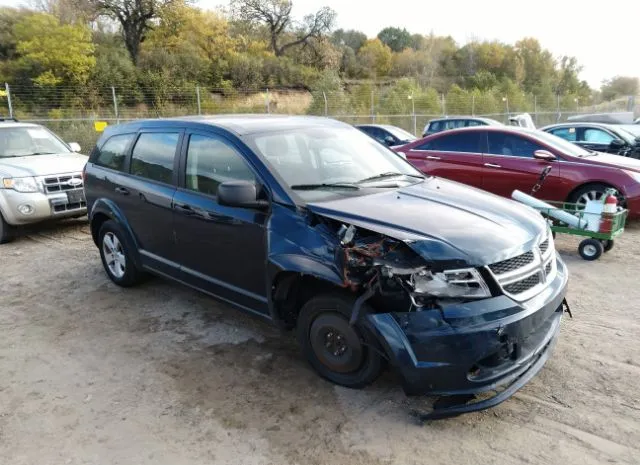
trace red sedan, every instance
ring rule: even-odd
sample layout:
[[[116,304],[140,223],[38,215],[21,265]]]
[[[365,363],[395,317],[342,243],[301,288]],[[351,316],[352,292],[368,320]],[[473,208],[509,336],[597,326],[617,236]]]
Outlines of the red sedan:
[[[556,136],[541,131],[510,127],[473,127],[438,133],[394,149],[406,155],[407,159],[422,172],[456,181],[507,197],[516,189],[529,194],[543,169],[550,165],[552,169],[536,196],[542,200],[563,201],[585,204],[587,200],[600,198],[606,189],[612,187],[618,191],[623,203],[630,211],[631,217],[640,217],[640,160],[585,150]]]

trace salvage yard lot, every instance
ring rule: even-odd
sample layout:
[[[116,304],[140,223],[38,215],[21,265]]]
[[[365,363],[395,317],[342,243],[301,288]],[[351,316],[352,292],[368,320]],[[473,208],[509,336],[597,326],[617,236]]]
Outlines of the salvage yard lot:
[[[301,358],[292,333],[282,337],[276,329],[192,290],[155,278],[138,288],[123,290],[108,281],[85,222],[74,221],[35,229],[13,243],[1,246],[2,280],[0,284],[0,464],[318,464],[471,464],[560,463],[565,464],[640,463],[640,285],[640,225],[632,225],[609,253],[597,262],[588,263],[577,257],[577,240],[559,236],[556,245],[571,270],[568,300],[575,316],[564,320],[560,340],[543,371],[511,399],[494,409],[418,426],[408,413],[410,407],[392,375],[386,375],[364,391],[350,391],[321,380]]]

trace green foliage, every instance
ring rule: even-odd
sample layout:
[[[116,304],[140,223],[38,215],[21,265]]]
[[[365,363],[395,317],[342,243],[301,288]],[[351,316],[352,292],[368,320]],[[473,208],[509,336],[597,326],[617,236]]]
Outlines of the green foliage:
[[[407,48],[411,47],[413,42],[411,34],[406,29],[402,29],[395,27],[386,27],[378,33],[377,38],[394,52],[400,52]]]
[[[368,74],[368,76],[373,78],[386,76],[389,72],[391,68],[393,55],[391,50],[388,46],[384,44],[378,39],[370,39],[360,49],[357,55],[359,61]]]
[[[621,96],[632,96],[637,95],[640,90],[640,81],[638,77],[615,76],[614,78],[604,81],[601,88],[602,95],[603,99],[608,101]]]

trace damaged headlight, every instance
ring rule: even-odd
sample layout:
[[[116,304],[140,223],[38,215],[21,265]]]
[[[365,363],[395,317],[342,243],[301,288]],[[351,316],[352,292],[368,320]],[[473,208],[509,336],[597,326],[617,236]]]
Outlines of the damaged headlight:
[[[410,282],[415,294],[421,294],[444,298],[464,298],[477,299],[491,297],[491,293],[489,288],[480,274],[476,269],[472,268],[451,270],[435,273],[425,269],[411,275]]]

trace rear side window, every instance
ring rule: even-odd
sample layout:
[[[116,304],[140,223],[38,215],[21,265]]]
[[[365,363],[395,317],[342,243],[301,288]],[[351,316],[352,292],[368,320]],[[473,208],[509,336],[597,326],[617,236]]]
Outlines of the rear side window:
[[[481,136],[482,132],[478,131],[473,131],[454,134],[449,134],[438,137],[430,141],[415,148],[417,150],[424,150],[467,153],[481,153],[480,144]]]
[[[131,173],[148,179],[165,183],[172,183],[174,162],[176,150],[180,134],[178,133],[142,133],[138,139],[132,153],[131,168]]]
[[[123,134],[113,136],[106,141],[103,145],[95,159],[94,163],[100,166],[120,171],[124,171],[127,149],[135,136],[135,134]]]
[[[568,141],[573,142],[577,141],[577,135],[576,128],[572,127],[568,127],[564,128],[559,128],[551,131],[551,133]]]
[[[429,132],[439,132],[441,129],[442,125],[440,121],[438,121],[430,123],[429,128]]]

